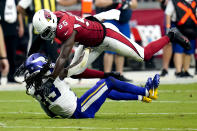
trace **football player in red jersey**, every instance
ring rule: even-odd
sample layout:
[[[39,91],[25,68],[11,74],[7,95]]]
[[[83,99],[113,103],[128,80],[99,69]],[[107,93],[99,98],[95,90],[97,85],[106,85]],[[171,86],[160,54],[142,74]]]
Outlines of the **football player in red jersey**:
[[[109,23],[101,23],[105,19],[119,19],[119,11],[114,9],[109,11],[100,13],[96,15],[83,18],[76,16],[70,13],[61,11],[51,12],[48,10],[41,10],[35,13],[33,20],[33,25],[43,39],[48,40],[53,40],[55,37],[62,41],[61,51],[59,56],[56,62],[54,70],[50,76],[47,82],[43,84],[43,87],[50,87],[58,75],[62,80],[63,78],[64,70],[64,66],[67,59],[72,48],[76,42],[86,47],[90,47],[91,49],[86,66],[86,67],[92,63],[104,50],[109,50],[117,52],[124,56],[137,58],[135,59],[140,60],[148,60],[157,52],[161,49],[167,44],[171,41],[178,43],[187,49],[191,48],[188,39],[183,36],[176,28],[172,28],[166,36],[164,36],[158,40],[149,43],[146,47],[142,47],[132,40],[127,38],[121,33],[119,31],[115,26]]]

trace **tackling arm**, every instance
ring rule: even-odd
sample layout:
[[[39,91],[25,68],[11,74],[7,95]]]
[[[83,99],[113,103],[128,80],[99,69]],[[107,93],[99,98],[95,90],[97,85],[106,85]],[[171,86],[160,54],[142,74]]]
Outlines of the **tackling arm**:
[[[68,59],[70,53],[75,43],[75,36],[77,33],[77,31],[73,31],[73,32],[69,39],[64,42],[61,48],[61,51],[59,57],[58,57],[55,65],[54,70],[51,75],[52,78],[54,79],[58,78],[56,77],[59,76],[62,71],[63,71],[64,67],[65,64],[67,59]]]

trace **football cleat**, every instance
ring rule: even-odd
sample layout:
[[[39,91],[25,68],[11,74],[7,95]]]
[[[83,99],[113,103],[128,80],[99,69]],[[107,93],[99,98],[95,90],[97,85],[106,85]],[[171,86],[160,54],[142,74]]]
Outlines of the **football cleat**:
[[[152,99],[148,97],[144,96],[143,95],[142,101],[147,103],[151,103],[152,101]]]
[[[152,79],[150,76],[147,80],[146,85],[145,83],[145,88],[149,91],[151,91],[149,90],[153,88],[153,84]]]
[[[191,49],[191,45],[189,39],[188,41],[188,37],[187,39],[176,27],[172,28],[171,28],[168,33],[167,36],[169,37],[171,42],[174,43],[180,44],[184,49],[189,50]]]
[[[158,97],[158,87],[160,82],[160,78],[159,74],[156,74],[154,77],[152,82],[153,86],[152,87],[149,91],[149,98],[153,99],[157,99]]]

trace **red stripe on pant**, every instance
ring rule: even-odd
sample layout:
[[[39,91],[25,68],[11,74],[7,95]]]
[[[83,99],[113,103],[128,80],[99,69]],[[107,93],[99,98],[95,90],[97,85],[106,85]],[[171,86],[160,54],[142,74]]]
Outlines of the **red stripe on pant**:
[[[159,39],[148,44],[144,49],[144,60],[148,60],[156,53],[160,50],[166,45],[170,42],[170,40],[168,36],[164,36]]]
[[[126,38],[125,37],[127,36],[124,36],[121,34],[111,29],[107,28],[106,31],[106,36],[117,40],[131,48],[141,57],[138,51],[137,50],[130,41]]]
[[[156,53],[160,50],[166,45],[170,42],[170,40],[168,36],[164,36],[159,39],[148,44],[144,49],[144,60],[148,60]],[[111,29],[106,29],[106,36],[113,38],[123,43],[131,48],[140,56],[139,53],[133,45],[132,43],[119,33],[115,31],[114,31]]]

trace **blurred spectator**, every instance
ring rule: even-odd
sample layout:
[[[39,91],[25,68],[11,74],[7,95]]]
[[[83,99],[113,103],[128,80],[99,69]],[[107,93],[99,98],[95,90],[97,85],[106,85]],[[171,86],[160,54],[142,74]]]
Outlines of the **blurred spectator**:
[[[58,47],[58,46],[54,41],[52,45],[50,42],[51,41],[44,41],[40,39],[38,34],[33,28],[32,23],[32,19],[35,12],[41,9],[48,9],[52,11],[56,11],[57,2],[62,5],[67,6],[77,3],[80,0],[45,0],[43,3],[43,0],[20,0],[19,4],[18,2],[17,10],[24,15],[26,15],[28,16],[29,28],[29,39],[27,52],[29,52],[30,48],[32,44],[33,43],[35,42],[46,43],[41,45],[46,45],[42,47],[41,51],[43,51],[53,60],[51,61],[56,61],[57,56],[58,58],[58,51],[57,53]]]
[[[166,6],[168,2],[168,0],[157,0],[160,2],[160,6],[162,10],[165,10]]]
[[[0,85],[1,83],[2,85],[7,83],[7,75],[9,71],[9,64],[8,62],[6,50],[4,41],[4,37],[1,25],[1,15],[0,18],[0,67],[1,77],[1,81]],[[3,82],[4,80],[4,84]]]
[[[172,55],[172,47],[170,42],[168,45],[166,45],[163,49],[163,54],[162,61],[163,59],[162,64],[162,71],[160,75],[162,77],[166,76],[168,73],[168,69],[169,65]],[[158,0],[160,3],[161,9],[165,11],[168,1],[169,0]],[[172,21],[170,21],[168,16],[167,15],[165,19],[166,21],[166,33],[167,35],[168,31],[170,28],[171,23],[170,22]]]
[[[172,27],[176,26],[184,35],[188,37],[192,46],[192,49],[190,50],[185,50],[177,44],[173,44],[174,58],[174,62],[176,69],[175,75],[178,77],[193,77],[188,71],[190,64],[192,53],[193,55],[195,51],[195,47],[196,29],[197,24],[196,13],[196,1],[194,0],[180,0],[182,1],[177,0],[173,0],[168,2],[165,12],[166,14],[166,21],[167,27]]]
[[[103,0],[95,0],[96,12],[97,13],[101,13],[99,12],[106,11],[112,9],[118,9],[121,11],[120,20],[118,21],[112,20],[108,21],[104,21],[114,24],[120,31],[120,32],[127,36],[129,39],[130,37],[130,31],[129,22],[131,18],[132,10],[130,9],[134,9],[137,8],[137,0],[107,0],[109,1]],[[124,63],[124,57],[119,55],[114,52],[108,51],[106,51],[104,55],[104,72],[111,72],[114,58],[114,54],[115,55],[115,59],[116,71],[121,73],[121,74],[123,73]],[[132,81],[126,78],[122,75],[122,81]]]
[[[197,57],[195,57],[195,75],[197,75]],[[197,49],[197,44],[196,47]]]
[[[149,2],[153,1],[153,2],[157,0],[144,0],[145,2]]]
[[[17,12],[16,8],[17,0],[1,0],[0,5],[0,9],[1,19],[2,19],[1,23],[3,30],[5,43],[7,51],[7,57],[9,62],[10,68],[8,75],[8,82],[16,82],[14,78],[14,74],[16,69],[15,61],[16,53],[16,49],[17,45],[18,37],[22,37],[24,32],[23,24],[22,20],[22,16],[20,15],[18,15],[18,23],[17,20]],[[16,25],[19,24],[19,26]]]

